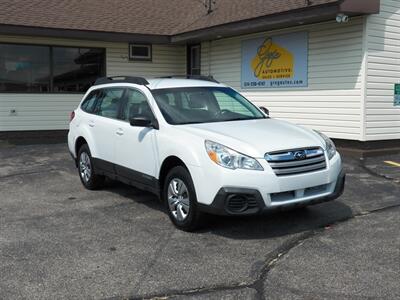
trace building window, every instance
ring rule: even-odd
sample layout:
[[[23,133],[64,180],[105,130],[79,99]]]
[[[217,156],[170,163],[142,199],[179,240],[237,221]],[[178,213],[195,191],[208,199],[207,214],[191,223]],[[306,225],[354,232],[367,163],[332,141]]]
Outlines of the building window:
[[[70,93],[68,92],[83,93],[95,82],[96,78],[105,76],[105,50],[96,48],[85,48],[31,45],[9,44],[0,44],[0,92],[42,93],[51,92]]]
[[[53,92],[69,92],[86,91],[95,81],[99,77],[103,76],[104,56],[104,49],[82,48],[73,48],[53,47]]]
[[[129,60],[146,61],[152,61],[152,46],[149,44],[130,44],[129,47]]]
[[[188,75],[201,75],[201,46],[198,44],[194,45],[188,45],[187,48],[187,65],[188,69],[187,71]]]
[[[50,67],[50,51],[49,47],[41,46],[28,46],[5,44],[0,44],[0,91],[13,92],[50,92],[50,76],[51,72]]]

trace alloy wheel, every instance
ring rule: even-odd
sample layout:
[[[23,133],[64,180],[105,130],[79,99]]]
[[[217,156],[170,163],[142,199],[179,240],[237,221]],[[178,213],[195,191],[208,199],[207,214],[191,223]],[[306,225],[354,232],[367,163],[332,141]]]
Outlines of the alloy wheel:
[[[172,214],[175,219],[181,222],[185,220],[189,213],[190,209],[190,205],[188,188],[182,180],[177,178],[173,178],[170,182],[168,188],[168,202],[169,208]]]
[[[90,180],[92,172],[92,169],[89,155],[85,152],[82,152],[80,158],[79,165],[80,175],[83,180],[87,183]]]

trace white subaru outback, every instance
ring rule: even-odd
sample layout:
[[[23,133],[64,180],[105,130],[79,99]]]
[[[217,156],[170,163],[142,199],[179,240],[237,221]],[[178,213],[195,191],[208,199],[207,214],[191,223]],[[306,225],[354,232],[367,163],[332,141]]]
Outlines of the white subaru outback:
[[[72,113],[68,138],[69,149],[76,163],[82,183],[87,189],[97,189],[101,187],[106,176],[156,194],[165,204],[171,220],[179,229],[194,230],[197,226],[202,213],[233,215],[245,215],[258,214],[264,211],[279,208],[303,206],[333,200],[342,195],[345,179],[340,156],[331,140],[324,134],[268,117],[268,109],[258,108],[233,89],[208,78],[189,79],[165,78],[147,80],[139,77],[110,77],[99,79],[87,92],[78,108]]]

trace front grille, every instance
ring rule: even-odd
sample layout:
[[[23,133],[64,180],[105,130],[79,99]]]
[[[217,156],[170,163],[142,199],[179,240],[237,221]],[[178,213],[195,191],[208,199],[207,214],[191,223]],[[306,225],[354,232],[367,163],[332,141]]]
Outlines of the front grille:
[[[285,202],[295,200],[299,198],[306,197],[312,197],[320,195],[326,193],[329,189],[329,185],[327,184],[323,184],[325,185],[321,185],[307,188],[304,189],[288,191],[276,193],[272,193],[270,194],[271,202]]]
[[[297,149],[282,151],[273,152],[265,154],[265,158],[277,176],[285,176],[318,171],[326,168],[326,162],[324,152],[322,148],[318,147],[308,148]]]
[[[288,191],[286,192],[274,193],[270,194],[271,200],[271,202],[280,202],[289,201],[295,199],[295,191]]]

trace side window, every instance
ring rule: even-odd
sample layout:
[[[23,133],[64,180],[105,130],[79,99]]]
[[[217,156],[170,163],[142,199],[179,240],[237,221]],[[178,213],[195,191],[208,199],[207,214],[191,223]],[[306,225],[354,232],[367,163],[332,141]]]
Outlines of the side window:
[[[121,102],[122,96],[124,89],[122,88],[111,88],[107,89],[102,89],[99,95],[99,101],[97,101],[96,106],[94,113],[97,115],[106,117],[111,118],[117,118],[118,116],[119,107]]]
[[[88,113],[92,113],[94,109],[94,105],[95,105],[98,93],[98,90],[94,90],[88,95],[82,103],[81,108],[84,111]]]
[[[153,118],[153,114],[147,100],[146,96],[139,91],[134,89],[127,89],[125,106],[124,106],[122,114],[122,119],[127,121],[132,118],[137,117],[145,117],[151,119]]]

